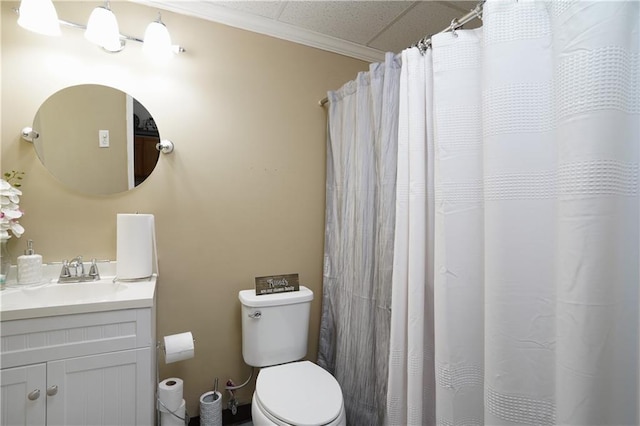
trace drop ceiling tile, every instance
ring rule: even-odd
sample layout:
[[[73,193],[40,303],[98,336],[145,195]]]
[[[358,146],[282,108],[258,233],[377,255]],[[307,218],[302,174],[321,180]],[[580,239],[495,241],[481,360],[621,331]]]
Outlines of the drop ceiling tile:
[[[370,47],[384,51],[400,52],[427,35],[437,33],[450,25],[452,19],[461,17],[466,13],[459,10],[461,5],[469,3],[469,8],[462,8],[462,10],[467,10],[473,9],[478,2],[456,2],[456,8],[451,7],[448,2],[441,2],[421,1],[411,11],[400,18],[367,45]],[[481,25],[481,21],[476,19],[463,27],[466,28],[475,28]]]
[[[279,21],[353,42],[364,44],[370,40],[383,28],[388,25],[414,3],[410,1],[289,1],[280,16]]]
[[[215,5],[227,7],[235,10],[273,19],[277,18],[282,2],[280,1],[239,1],[215,1]]]

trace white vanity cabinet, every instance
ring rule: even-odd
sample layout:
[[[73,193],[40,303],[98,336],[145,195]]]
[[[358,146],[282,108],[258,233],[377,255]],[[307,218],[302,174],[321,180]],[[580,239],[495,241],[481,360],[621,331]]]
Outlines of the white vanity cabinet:
[[[1,426],[34,425],[105,425],[150,425],[154,424],[155,396],[155,309],[152,307],[13,320],[1,322],[0,418]]]
[[[1,404],[0,409],[1,425],[44,425],[46,420],[46,404],[43,396],[46,386],[46,364],[42,363],[23,367],[7,368],[0,370],[0,381],[1,385],[0,394]]]

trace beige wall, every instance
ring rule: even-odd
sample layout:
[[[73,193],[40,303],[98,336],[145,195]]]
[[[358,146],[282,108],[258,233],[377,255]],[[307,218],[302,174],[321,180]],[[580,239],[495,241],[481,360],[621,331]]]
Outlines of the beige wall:
[[[145,61],[139,44],[130,43],[122,53],[110,55],[84,41],[81,31],[64,27],[62,38],[48,38],[21,30],[11,9],[18,3],[2,1],[1,78],[2,170],[25,170],[22,203],[26,233],[20,240],[12,239],[10,249],[16,257],[29,237],[46,261],[57,261],[80,254],[90,257],[115,259],[116,213],[142,212],[155,214],[161,273],[158,294],[158,337],[191,329],[197,341],[195,359],[159,367],[162,378],[175,375],[184,379],[188,413],[197,415],[198,395],[210,389],[216,376],[222,384],[231,377],[237,384],[247,378],[250,369],[242,362],[238,290],[252,287],[255,276],[298,272],[302,282],[315,291],[308,358],[315,360],[319,326],[324,222],[326,110],[316,105],[329,89],[337,88],[368,66],[361,61],[189,17],[163,12],[162,16],[175,41],[189,50],[166,66],[155,66]],[[153,174],[133,191],[113,196],[83,196],[65,188],[43,168],[31,145],[19,139],[20,128],[31,124],[40,105],[52,94],[65,87],[84,83],[106,84],[130,93],[147,107],[156,120],[162,137],[175,141],[175,153],[162,156]],[[111,2],[123,32],[141,37],[147,23],[156,17],[155,9],[123,2]],[[84,23],[97,2],[55,2],[60,18]],[[253,384],[237,394],[242,403],[250,402]]]

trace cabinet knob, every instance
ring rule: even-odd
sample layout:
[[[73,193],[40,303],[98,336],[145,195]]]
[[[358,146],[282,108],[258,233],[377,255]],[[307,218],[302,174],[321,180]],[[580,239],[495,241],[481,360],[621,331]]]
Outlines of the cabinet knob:
[[[40,395],[40,390],[38,389],[36,389],[34,390],[28,394],[28,399],[32,401],[36,400],[38,399]]]
[[[58,390],[58,386],[57,385],[53,385],[49,387],[48,387],[46,391],[46,392],[48,396],[53,396],[57,394]]]

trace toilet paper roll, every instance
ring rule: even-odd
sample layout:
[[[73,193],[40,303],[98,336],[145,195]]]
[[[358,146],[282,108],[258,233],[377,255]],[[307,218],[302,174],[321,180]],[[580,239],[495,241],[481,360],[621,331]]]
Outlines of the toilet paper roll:
[[[183,399],[183,381],[179,378],[169,378],[162,381],[158,384],[158,396],[160,403],[158,404],[161,411],[169,410],[174,411],[179,408]]]
[[[150,277],[153,273],[155,246],[155,235],[154,216],[150,214],[117,214],[117,251],[116,256],[117,260],[116,269],[116,274],[118,279],[138,279]]]
[[[194,356],[194,341],[191,332],[182,333],[168,336],[164,336],[165,360],[166,363],[171,363],[191,358]]]
[[[184,426],[185,424],[186,404],[184,398],[178,408],[178,409],[171,413],[165,410],[160,412],[160,420],[161,426]]]
[[[220,392],[209,391],[201,395],[200,400],[200,426],[222,426],[222,396]]]

